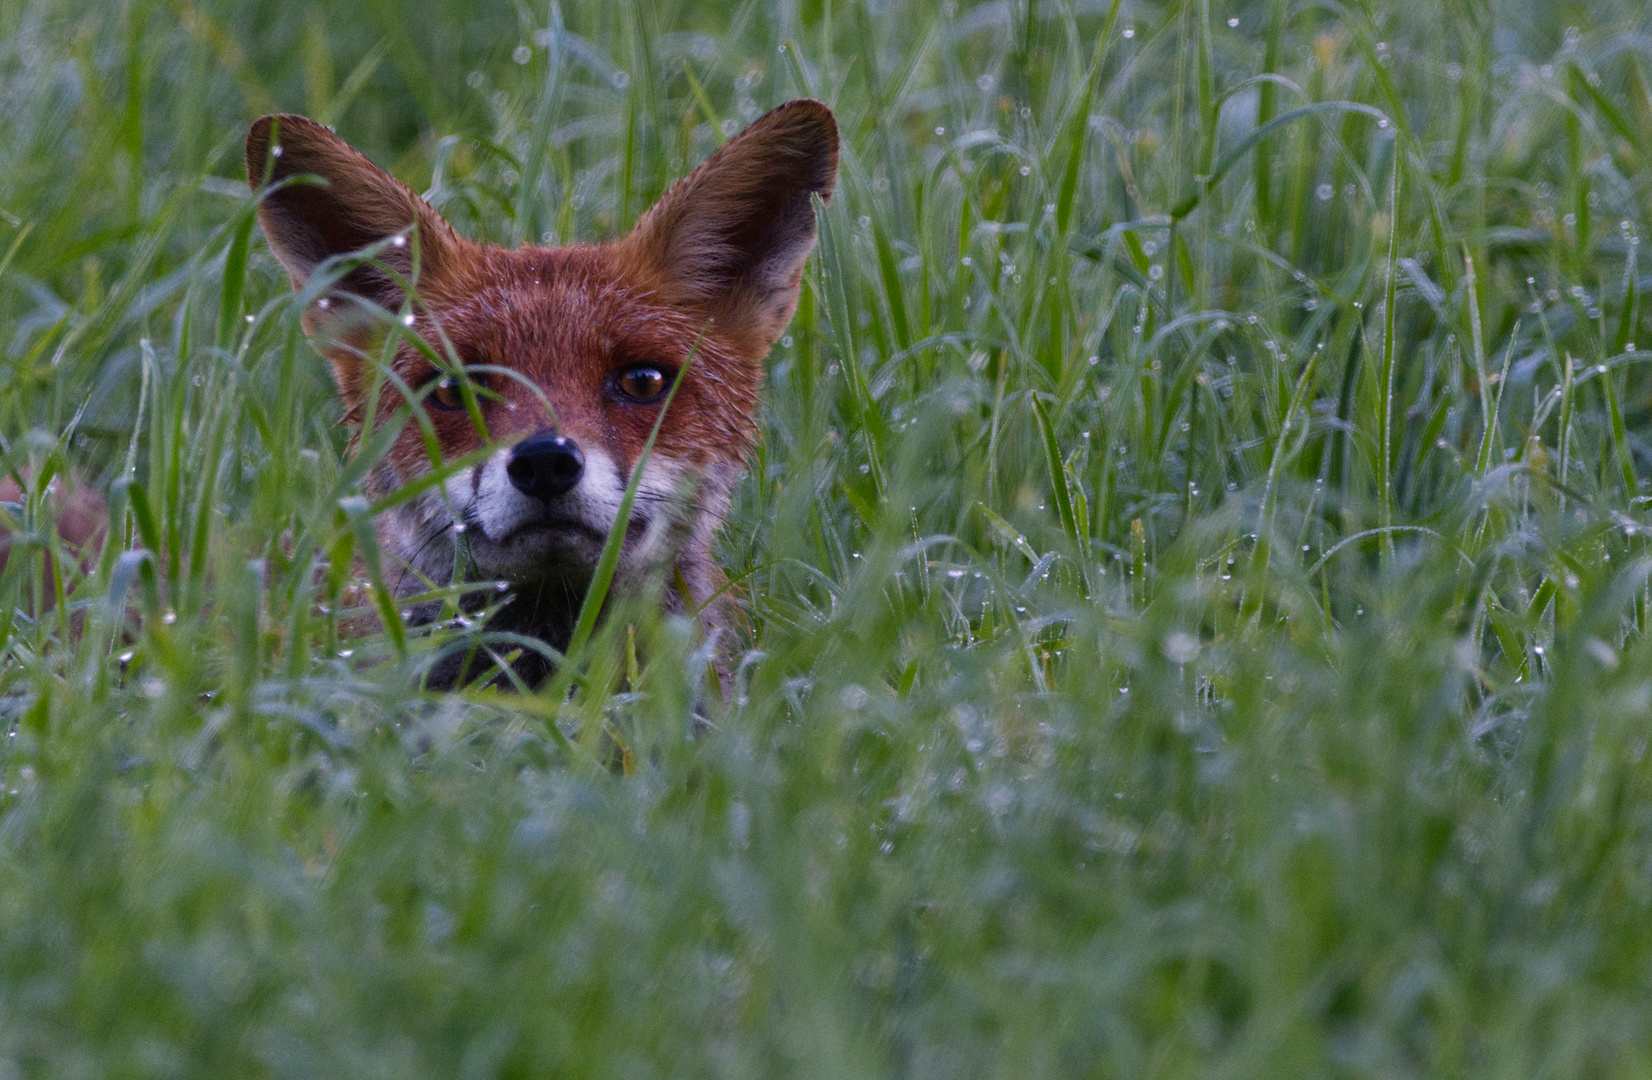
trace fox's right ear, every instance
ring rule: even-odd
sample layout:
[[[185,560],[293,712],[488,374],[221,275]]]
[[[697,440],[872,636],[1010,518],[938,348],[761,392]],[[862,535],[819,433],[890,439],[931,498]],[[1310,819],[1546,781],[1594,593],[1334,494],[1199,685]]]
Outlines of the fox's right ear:
[[[380,169],[326,127],[300,115],[263,116],[252,124],[246,143],[246,164],[249,184],[255,192],[269,187],[259,206],[260,223],[274,253],[288,271],[295,288],[303,288],[317,266],[329,257],[350,253],[417,227],[421,278],[437,279],[459,242],[449,225],[420,196]],[[403,293],[390,276],[375,267],[363,265],[339,280],[336,289],[363,297],[390,309],[400,305]],[[376,258],[408,279],[413,273],[412,244],[387,248]]]
[[[721,333],[754,355],[765,354],[782,332],[796,308],[802,269],[817,236],[813,199],[829,200],[834,189],[839,157],[839,132],[831,110],[818,101],[800,99],[771,110],[738,134],[669,191],[646,214],[618,249],[660,298],[715,319]]]

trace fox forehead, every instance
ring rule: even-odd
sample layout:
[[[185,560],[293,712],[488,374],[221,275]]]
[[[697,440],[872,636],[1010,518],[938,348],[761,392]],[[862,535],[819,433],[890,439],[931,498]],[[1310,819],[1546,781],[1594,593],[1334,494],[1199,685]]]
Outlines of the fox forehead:
[[[652,365],[670,377],[693,360],[661,428],[657,450],[667,457],[703,462],[740,459],[754,434],[762,364],[722,339],[713,324],[660,301],[650,284],[628,269],[610,248],[599,246],[501,248],[470,244],[429,294],[416,326],[434,346],[445,338],[458,362],[480,371],[503,369],[504,377],[488,379],[493,395],[483,405],[491,434],[498,438],[553,428],[582,439],[610,443],[626,457],[645,439],[655,413],[624,402],[613,391],[613,380],[630,366]],[[430,375],[428,362],[408,345],[399,352],[398,364],[411,381]],[[455,429],[443,442],[449,452],[472,441]]]
[[[457,343],[461,336],[479,355],[466,362],[494,362],[530,374],[534,363],[598,367],[614,360],[642,360],[681,365],[704,328],[678,308],[659,302],[650,286],[629,273],[602,247],[526,248],[510,250],[477,245],[439,285],[439,292],[430,298],[431,311]]]

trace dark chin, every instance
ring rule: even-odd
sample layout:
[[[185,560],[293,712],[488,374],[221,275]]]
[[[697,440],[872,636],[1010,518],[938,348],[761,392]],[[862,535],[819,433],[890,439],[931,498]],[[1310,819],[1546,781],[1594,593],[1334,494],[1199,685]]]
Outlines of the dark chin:
[[[544,579],[577,579],[589,577],[600,555],[604,539],[586,528],[557,526],[519,529],[500,542],[487,542],[485,549],[472,549],[478,567],[485,575],[519,583]]]

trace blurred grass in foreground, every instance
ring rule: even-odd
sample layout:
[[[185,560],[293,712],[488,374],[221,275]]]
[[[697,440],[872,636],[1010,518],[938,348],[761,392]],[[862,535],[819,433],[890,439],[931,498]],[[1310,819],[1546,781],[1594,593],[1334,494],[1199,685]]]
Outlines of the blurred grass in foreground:
[[[0,464],[32,479],[0,590],[0,1076],[739,1076],[1642,1075],[1652,1068],[1652,654],[1647,641],[1652,338],[1637,247],[1652,212],[1652,25],[1639,2],[1150,3],[490,5],[14,0],[0,4]],[[613,236],[683,171],[767,106],[807,93],[833,105],[845,131],[844,168],[796,323],[773,357],[764,440],[723,545],[752,623],[728,708],[706,686],[704,649],[683,626],[620,610],[580,656],[574,697],[420,696],[415,678],[436,640],[340,637],[358,528],[352,466],[323,364],[304,345],[284,280],[255,231],[237,161],[247,120],[273,107],[315,114],[406,179],[470,234],[503,243]],[[45,482],[68,465],[112,493],[117,538],[63,608],[36,621],[50,547]],[[688,738],[695,701],[716,730]]]

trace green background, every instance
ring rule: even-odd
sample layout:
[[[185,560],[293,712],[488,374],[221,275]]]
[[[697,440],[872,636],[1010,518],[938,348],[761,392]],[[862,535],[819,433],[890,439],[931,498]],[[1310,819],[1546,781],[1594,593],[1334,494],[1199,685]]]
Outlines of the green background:
[[[0,464],[25,481],[0,605],[0,1076],[746,1077],[1629,1076],[1652,1072],[1652,649],[1647,645],[1650,352],[1637,245],[1652,206],[1652,19],[1638,2],[1149,2],[529,4],[0,1]],[[621,234],[663,188],[764,108],[804,94],[832,104],[845,136],[842,172],[794,324],[771,358],[761,442],[719,548],[748,617],[724,704],[691,627],[621,603],[571,664],[573,695],[422,695],[416,674],[444,636],[340,633],[352,562],[369,547],[347,431],[247,200],[239,158],[247,122],[273,108],[321,117],[479,239],[560,242]],[[67,472],[111,496],[116,540],[48,612],[53,477]]]

